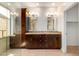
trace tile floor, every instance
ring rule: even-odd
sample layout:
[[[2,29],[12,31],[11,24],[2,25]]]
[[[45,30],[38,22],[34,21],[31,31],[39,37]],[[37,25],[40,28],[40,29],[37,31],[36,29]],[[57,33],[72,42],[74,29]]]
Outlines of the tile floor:
[[[8,56],[78,56],[78,54],[68,53],[63,53],[61,50],[55,49],[56,50],[52,49],[11,49],[1,55],[5,56],[7,55]]]

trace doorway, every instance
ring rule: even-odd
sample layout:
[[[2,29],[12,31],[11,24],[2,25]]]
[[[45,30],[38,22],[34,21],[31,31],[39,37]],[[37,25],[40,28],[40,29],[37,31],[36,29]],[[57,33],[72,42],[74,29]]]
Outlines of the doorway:
[[[79,25],[78,12],[78,7],[79,7],[78,3],[76,4],[72,6],[71,5],[71,9],[70,7],[69,9],[65,11],[65,15],[66,27],[66,33],[67,47],[67,53],[72,53],[74,55],[79,55],[79,50],[78,52],[79,47],[78,49],[79,45],[79,41],[78,43],[79,39],[79,35],[78,37],[79,33]]]

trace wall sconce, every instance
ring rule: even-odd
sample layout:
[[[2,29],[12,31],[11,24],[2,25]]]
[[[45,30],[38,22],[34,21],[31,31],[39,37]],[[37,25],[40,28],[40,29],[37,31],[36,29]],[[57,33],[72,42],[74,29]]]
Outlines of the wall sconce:
[[[18,13],[14,12],[14,15],[18,16]]]
[[[12,15],[14,15],[14,13],[12,12],[9,13]]]
[[[39,15],[39,13],[33,12],[29,12],[29,14],[33,16],[34,15],[36,17],[40,16]]]
[[[52,13],[48,12],[47,14],[46,12],[46,17],[55,16],[59,16],[59,13],[57,12]]]

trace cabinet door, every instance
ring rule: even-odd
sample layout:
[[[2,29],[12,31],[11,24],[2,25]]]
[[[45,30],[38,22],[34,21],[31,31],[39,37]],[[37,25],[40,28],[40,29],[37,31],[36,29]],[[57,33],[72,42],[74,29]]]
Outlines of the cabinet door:
[[[47,35],[46,39],[45,40],[45,48],[50,48],[51,49],[56,47],[54,45],[55,41],[54,43],[55,38],[54,40],[55,37],[52,35]]]
[[[26,41],[27,45],[26,43],[26,48],[30,48],[31,46],[31,44],[32,40],[33,40],[31,35],[26,35]]]
[[[44,41],[45,44],[44,45],[45,48],[49,48],[49,43],[48,45],[49,40],[46,38]]]
[[[40,37],[40,48],[44,49],[45,47],[45,45],[46,35],[42,34]]]
[[[10,37],[10,48],[15,48],[15,38],[11,36]]]
[[[32,39],[33,38],[32,44],[33,48],[38,49],[36,48],[40,48],[40,36],[38,35],[33,35]]]
[[[40,41],[39,35],[29,35],[28,39],[25,41],[28,41],[27,44],[26,48],[34,48],[35,49],[40,48],[40,44],[39,39]]]
[[[55,44],[55,48],[60,49],[61,47],[61,35],[57,35],[56,37]]]

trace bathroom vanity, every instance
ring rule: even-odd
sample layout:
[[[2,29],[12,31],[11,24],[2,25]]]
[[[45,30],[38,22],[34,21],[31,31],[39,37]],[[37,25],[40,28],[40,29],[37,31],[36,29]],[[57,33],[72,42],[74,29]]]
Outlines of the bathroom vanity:
[[[61,47],[61,32],[28,32],[30,33],[25,33],[26,37],[26,48],[33,49],[60,49]]]

